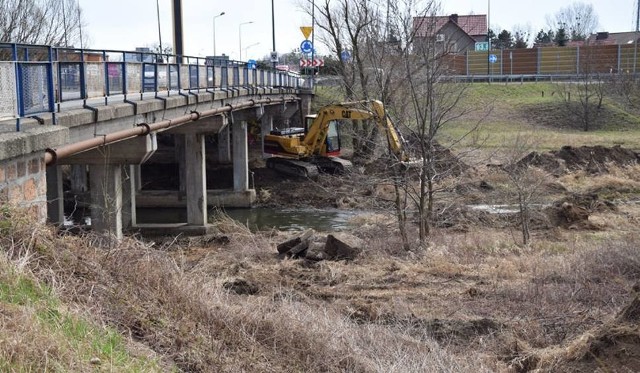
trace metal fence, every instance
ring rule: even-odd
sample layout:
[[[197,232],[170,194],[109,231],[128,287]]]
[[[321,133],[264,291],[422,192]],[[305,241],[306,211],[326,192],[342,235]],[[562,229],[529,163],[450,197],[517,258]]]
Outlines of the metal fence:
[[[111,100],[129,100],[142,99],[147,95],[164,96],[177,95],[184,91],[194,91],[264,86],[290,88],[300,88],[302,81],[298,73],[283,73],[268,69],[256,69],[244,62],[228,60],[138,52],[63,48],[57,48],[49,46],[0,43],[0,119],[16,118],[16,129],[20,131],[20,118],[60,110],[61,103],[79,100],[85,106],[88,100],[102,98],[106,104]],[[282,78],[269,80],[256,78],[278,74]]]

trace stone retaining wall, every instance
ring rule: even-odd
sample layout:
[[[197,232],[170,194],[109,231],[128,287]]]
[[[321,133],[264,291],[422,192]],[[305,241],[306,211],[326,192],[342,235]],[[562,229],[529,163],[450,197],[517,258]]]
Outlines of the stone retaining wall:
[[[46,167],[42,153],[30,154],[0,161],[0,205],[9,204],[21,208],[27,209],[38,222],[45,222],[47,214],[47,202]]]

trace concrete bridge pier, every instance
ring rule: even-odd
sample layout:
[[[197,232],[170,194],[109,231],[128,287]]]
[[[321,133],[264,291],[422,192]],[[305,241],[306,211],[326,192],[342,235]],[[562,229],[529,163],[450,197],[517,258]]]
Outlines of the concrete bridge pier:
[[[47,203],[47,220],[52,223],[58,225],[62,225],[64,222],[64,203],[63,186],[62,167],[56,165],[46,167]]]
[[[207,200],[206,177],[205,135],[202,133],[188,133],[184,135],[184,151],[186,183],[187,213],[187,224],[191,226],[205,226],[207,223]]]
[[[241,120],[232,124],[233,152],[233,182],[235,192],[243,192],[249,190],[249,176],[248,157],[247,120]]]
[[[231,164],[231,131],[229,125],[229,118],[226,116],[222,116],[222,126],[220,130],[217,135],[218,151],[218,163],[223,164]]]
[[[121,240],[123,231],[122,214],[123,205],[122,170],[122,164],[106,163],[104,164],[90,164],[89,169],[91,204],[91,225],[94,232],[106,233]]]
[[[135,201],[136,179],[132,174],[135,170],[135,165],[145,162],[157,149],[156,133],[152,133],[145,136],[137,137],[87,151],[62,159],[63,164],[80,165],[89,165],[90,192],[91,200],[91,225],[94,232],[106,233],[119,239],[123,237],[123,229],[135,223]]]

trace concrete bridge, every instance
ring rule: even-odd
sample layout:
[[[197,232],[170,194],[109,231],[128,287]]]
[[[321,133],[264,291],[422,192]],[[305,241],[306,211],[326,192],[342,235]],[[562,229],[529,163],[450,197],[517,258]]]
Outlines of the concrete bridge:
[[[36,220],[62,224],[65,218],[65,193],[73,198],[85,193],[90,197],[91,223],[94,230],[121,237],[125,229],[154,228],[154,224],[142,225],[137,222],[136,207],[142,204],[158,206],[186,206],[186,221],[172,227],[186,233],[201,233],[207,230],[207,206],[249,207],[255,201],[255,190],[249,184],[247,132],[249,123],[260,126],[262,134],[272,129],[276,117],[279,124],[297,120],[309,111],[310,95],[301,78],[295,74],[260,68],[235,61],[136,52],[83,50],[28,45],[0,44],[0,202],[28,209]],[[170,158],[178,167],[178,172],[169,177],[176,178],[177,190],[148,192],[141,189],[145,182],[141,165],[157,157]],[[218,163],[232,164],[232,187],[221,190],[207,190],[207,155],[215,154]]]

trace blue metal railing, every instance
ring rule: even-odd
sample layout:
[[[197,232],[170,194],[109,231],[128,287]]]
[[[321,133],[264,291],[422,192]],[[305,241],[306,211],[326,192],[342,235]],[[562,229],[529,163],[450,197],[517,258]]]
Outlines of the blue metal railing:
[[[182,94],[186,91],[206,91],[217,88],[221,89],[245,87],[266,86],[293,88],[300,87],[299,74],[277,72],[271,69],[253,69],[245,62],[229,60],[152,53],[140,51],[96,50],[92,49],[58,48],[49,46],[0,43],[0,96],[4,96],[0,103],[0,118],[16,118],[16,130],[20,132],[20,119],[48,112],[53,113],[54,124],[56,111],[60,112],[61,104],[70,101],[80,101],[87,107],[87,100],[103,99],[105,105],[111,100],[129,100],[139,95],[141,100],[146,93],[166,96]],[[271,80],[263,77],[287,75],[287,79]]]

